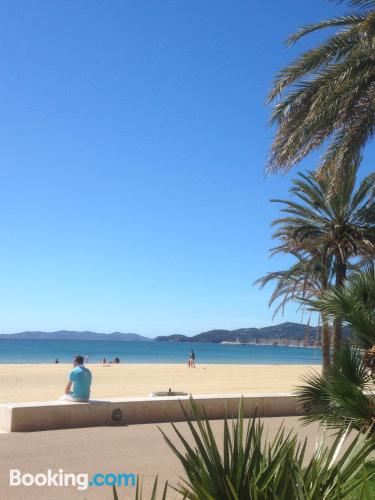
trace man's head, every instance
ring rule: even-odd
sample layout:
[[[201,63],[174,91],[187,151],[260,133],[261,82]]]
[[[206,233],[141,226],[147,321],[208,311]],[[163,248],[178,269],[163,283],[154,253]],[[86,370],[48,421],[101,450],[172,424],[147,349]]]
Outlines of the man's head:
[[[73,362],[75,367],[76,366],[79,365],[83,365],[84,361],[83,357],[79,355],[78,355],[74,358]]]

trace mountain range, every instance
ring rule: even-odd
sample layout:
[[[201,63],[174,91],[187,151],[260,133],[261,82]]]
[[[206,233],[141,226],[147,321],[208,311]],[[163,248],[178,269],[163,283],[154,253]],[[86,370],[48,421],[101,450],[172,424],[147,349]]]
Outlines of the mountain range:
[[[234,330],[223,330],[217,329],[201,333],[192,337],[176,334],[178,335],[162,336],[156,337],[155,341],[184,342],[200,342],[223,343],[258,344],[289,345],[314,345],[320,341],[321,337],[321,333],[317,327],[303,324],[288,322],[280,324],[261,328],[245,328]],[[343,337],[347,337],[350,333],[348,328],[343,328]]]
[[[153,339],[133,333],[127,333],[115,332],[107,334],[105,333],[100,333],[89,331],[83,331],[79,332],[75,331],[60,330],[60,331],[51,332],[35,331],[27,331],[10,334],[1,334],[0,339],[4,338],[11,339],[26,339],[71,340],[83,340],[128,341],[150,341]]]
[[[29,339],[78,340],[87,341],[94,340],[117,341],[141,341],[174,342],[198,342],[221,343],[264,344],[295,345],[313,345],[321,339],[321,333],[317,327],[308,325],[290,322],[281,323],[281,324],[259,328],[245,328],[233,330],[215,329],[192,336],[177,334],[166,336],[159,336],[153,339],[134,333],[127,333],[115,332],[107,334],[88,331],[72,331],[62,330],[53,332],[33,331],[27,331],[11,334],[1,334],[0,339]],[[343,332],[345,338],[350,334],[349,329],[345,328]]]

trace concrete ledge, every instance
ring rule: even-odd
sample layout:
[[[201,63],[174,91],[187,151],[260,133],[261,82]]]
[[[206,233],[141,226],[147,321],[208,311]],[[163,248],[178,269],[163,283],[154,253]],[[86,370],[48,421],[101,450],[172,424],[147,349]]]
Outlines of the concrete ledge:
[[[176,397],[130,398],[118,398],[76,403],[61,401],[26,403],[12,403],[0,405],[0,429],[7,432],[35,431],[112,425],[129,425],[149,423],[176,422],[185,420],[181,404],[188,415],[191,415],[191,406],[188,396],[178,396]],[[209,419],[221,419],[225,417],[237,417],[241,398],[243,399],[244,413],[245,417],[255,416],[259,417],[294,416],[301,414],[295,396],[288,393],[279,393],[275,394],[252,394],[202,395],[194,396],[194,400],[198,408],[203,410]]]

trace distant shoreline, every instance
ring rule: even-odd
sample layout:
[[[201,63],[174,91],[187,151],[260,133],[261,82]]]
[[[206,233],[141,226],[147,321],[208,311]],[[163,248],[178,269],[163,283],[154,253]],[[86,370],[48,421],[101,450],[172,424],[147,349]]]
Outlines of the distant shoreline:
[[[274,347],[285,347],[298,348],[319,349],[322,347],[320,346],[310,345],[290,344],[266,343],[244,342],[243,343],[239,342],[232,342],[224,341],[219,343],[221,344],[219,345],[237,345],[241,346],[246,345],[259,346],[259,347],[263,346]]]
[[[190,336],[179,334],[165,335],[152,338],[134,333],[124,333],[120,332],[104,333],[89,331],[77,331],[61,330],[52,332],[38,331],[26,331],[10,334],[0,334],[0,340],[41,340],[86,341],[127,342],[139,341],[146,344],[153,343],[189,344],[194,343],[206,344],[251,345],[305,347],[315,348],[320,345],[322,333],[320,327],[289,322],[260,328],[251,327],[233,330],[217,329],[204,332]],[[347,338],[350,333],[348,329],[344,327],[343,336]]]
[[[110,341],[106,342],[102,340],[92,341],[83,340],[33,339],[3,339],[0,343],[0,364],[49,364],[70,363],[77,354],[88,357],[89,364],[99,364],[104,358],[108,362],[118,357],[121,364],[127,365],[138,364],[180,364],[186,366],[191,350],[195,352],[198,365],[204,365],[219,364],[223,365],[240,364],[252,365],[267,364],[282,364],[286,365],[305,364],[319,364],[321,360],[321,349],[304,348],[294,349],[293,346],[280,345],[243,344],[239,345],[202,342],[194,342],[184,343],[168,342]]]
[[[53,338],[32,338],[14,337],[10,336],[2,339],[2,334],[0,334],[0,341],[38,341],[43,342],[48,341],[80,342],[92,342],[90,341],[99,342],[120,342],[125,344],[138,343],[144,343],[173,344],[178,344],[187,345],[191,344],[200,345],[204,344],[225,345],[252,346],[263,347],[261,346],[274,347],[288,347],[297,348],[316,349],[320,349],[322,346],[280,343],[252,342],[238,342],[224,341],[220,342],[206,341],[198,341],[194,340],[181,342],[172,340],[164,340],[164,341],[153,339],[149,339],[149,341],[129,340],[120,340],[97,338],[99,339],[87,339],[71,338],[67,339]]]

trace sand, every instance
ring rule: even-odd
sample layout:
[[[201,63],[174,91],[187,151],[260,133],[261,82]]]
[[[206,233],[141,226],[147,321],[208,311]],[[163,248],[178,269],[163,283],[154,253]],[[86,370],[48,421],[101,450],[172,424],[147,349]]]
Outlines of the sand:
[[[193,394],[215,394],[265,392],[289,392],[298,384],[302,376],[313,370],[320,370],[320,366],[315,365],[199,365],[193,370],[184,365],[174,364],[136,364],[104,365],[88,364],[93,374],[92,398],[128,397],[135,396],[148,396],[150,392],[172,389]],[[32,365],[20,364],[0,364],[0,403],[9,402],[20,402],[56,400],[63,394],[71,366],[67,364],[36,364]]]

